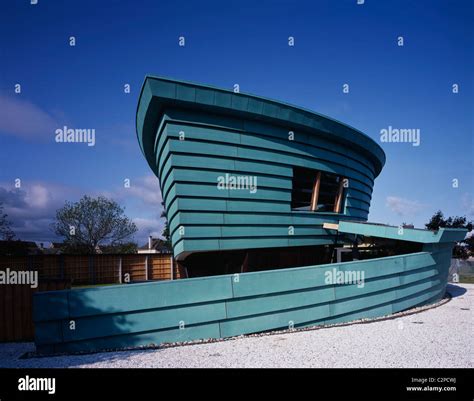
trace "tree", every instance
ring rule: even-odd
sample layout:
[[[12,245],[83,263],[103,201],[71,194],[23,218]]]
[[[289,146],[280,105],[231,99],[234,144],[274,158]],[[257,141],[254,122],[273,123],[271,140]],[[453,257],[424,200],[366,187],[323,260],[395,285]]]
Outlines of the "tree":
[[[8,215],[3,212],[3,204],[0,203],[0,238],[4,240],[10,241],[14,239],[15,235],[11,228],[11,224],[9,220],[8,219]]]
[[[165,206],[163,201],[161,202],[163,209],[160,217],[165,219],[164,224],[164,225],[161,236],[165,239],[164,243],[169,250],[171,250],[172,249],[169,230]]]
[[[121,244],[115,245],[106,245],[101,247],[101,249],[102,253],[107,254],[133,254],[137,253],[138,246],[137,243],[133,242],[126,242]]]
[[[429,222],[424,226],[430,230],[437,230],[440,228],[465,228],[469,231],[472,231],[474,222],[467,220],[466,216],[455,216],[445,219],[443,214],[439,209],[431,218]]]
[[[114,201],[101,196],[94,198],[85,195],[79,202],[74,203],[66,202],[65,206],[56,212],[56,221],[52,227],[56,234],[65,238],[64,243],[66,252],[83,253],[96,253],[98,246],[105,245],[115,247],[123,244],[132,235],[137,231],[137,227],[129,218],[124,215],[124,208]]]
[[[474,222],[467,220],[466,216],[455,216],[449,217],[445,220],[443,213],[439,209],[431,218],[429,222],[424,226],[430,230],[439,230],[439,228],[464,228],[468,230],[468,232],[472,231]],[[468,249],[471,254],[474,250],[474,242],[471,237],[463,240],[456,244],[453,250],[453,257],[465,259],[469,256]]]
[[[439,229],[440,227],[444,227],[445,222],[443,214],[439,209],[431,218],[429,222],[425,225],[426,229],[435,231]]]

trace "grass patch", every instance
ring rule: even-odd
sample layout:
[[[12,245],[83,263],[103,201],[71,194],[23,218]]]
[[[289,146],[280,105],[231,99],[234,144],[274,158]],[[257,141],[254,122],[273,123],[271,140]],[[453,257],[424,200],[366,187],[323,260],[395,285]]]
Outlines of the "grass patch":
[[[474,284],[474,275],[460,275],[459,278],[459,283],[463,283]]]

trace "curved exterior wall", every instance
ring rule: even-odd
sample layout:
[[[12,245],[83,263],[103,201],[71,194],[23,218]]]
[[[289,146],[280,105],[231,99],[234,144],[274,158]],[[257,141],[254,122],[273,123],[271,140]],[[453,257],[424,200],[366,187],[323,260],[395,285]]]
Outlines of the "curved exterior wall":
[[[453,243],[464,238],[467,230],[441,228],[438,232],[366,223],[373,183],[384,162],[383,152],[372,140],[357,131],[321,116],[272,101],[201,86],[147,77],[141,94],[137,117],[137,129],[141,146],[150,165],[159,178],[170,224],[175,255],[180,256],[195,251],[323,244],[333,242],[332,233],[322,229],[322,222],[338,222],[338,233],[419,243],[421,252],[357,261],[185,279],[173,281],[68,290],[34,294],[35,342],[39,353],[87,351],[233,336],[271,330],[348,322],[358,319],[384,316],[440,300],[445,292]],[[290,206],[293,165],[337,173],[351,181],[342,213],[292,212]],[[260,184],[256,196],[249,197],[249,193],[217,190],[217,176],[227,173],[257,175]],[[328,282],[327,277],[354,272],[363,274],[361,282]],[[287,142],[288,130],[295,131],[295,142]],[[295,226],[295,236],[288,236],[288,225]],[[185,226],[185,236],[177,236],[179,226]],[[180,130],[185,133],[185,141],[179,141]],[[70,321],[75,320],[75,330],[70,329]]]
[[[275,101],[215,88],[159,78],[147,77],[143,86],[137,112],[137,133],[141,148],[150,166],[159,179],[169,225],[174,253],[178,258],[195,251],[206,251],[329,244],[334,240],[333,233],[322,228],[323,222],[338,222],[340,218],[346,220],[367,221],[374,179],[380,172],[385,160],[384,152],[373,140],[355,129],[317,114]],[[341,214],[291,210],[291,199],[293,167],[303,167],[329,172],[349,179]],[[254,194],[244,190],[220,189],[216,186],[218,177],[226,175],[257,177],[257,190]],[[294,132],[294,140],[289,140],[289,131]]]
[[[443,230],[436,237],[428,233],[411,232],[412,239],[419,237],[424,243],[422,252],[376,259],[239,274],[145,283],[38,293],[34,297],[35,341],[38,353],[53,353],[90,351],[214,338],[221,338],[263,331],[348,322],[358,319],[384,316],[417,306],[433,303],[441,299],[445,292],[453,241],[465,237],[465,230]],[[356,284],[346,285],[326,284],[326,272],[365,271],[365,285],[360,287]],[[75,330],[70,330],[70,320],[76,321]]]

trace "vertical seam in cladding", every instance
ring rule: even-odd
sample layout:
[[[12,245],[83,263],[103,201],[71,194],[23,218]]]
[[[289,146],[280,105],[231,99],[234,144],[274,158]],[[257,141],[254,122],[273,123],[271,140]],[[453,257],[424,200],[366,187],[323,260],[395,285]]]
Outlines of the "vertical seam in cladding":
[[[65,342],[64,337],[64,329],[68,324],[68,323],[70,320],[71,313],[70,312],[70,292],[68,289],[66,298],[67,300],[67,316],[66,325],[62,324],[62,318],[61,321],[61,342],[63,343]]]
[[[222,338],[223,338],[221,325],[227,321],[229,317],[228,316],[228,304],[229,298],[228,298],[224,300],[225,310],[225,318],[224,320],[220,320],[218,324],[219,332],[219,337]],[[233,280],[232,276],[229,277],[231,289],[231,300],[234,299],[234,287]]]

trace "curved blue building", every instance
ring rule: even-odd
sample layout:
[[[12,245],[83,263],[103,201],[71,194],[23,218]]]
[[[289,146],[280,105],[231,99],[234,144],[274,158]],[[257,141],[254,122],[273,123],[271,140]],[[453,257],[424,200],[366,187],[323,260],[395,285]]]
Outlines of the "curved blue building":
[[[259,268],[259,256],[271,254],[275,260],[287,260],[287,266],[323,262],[326,255],[322,246],[335,243],[334,231],[323,228],[323,223],[336,223],[340,220],[367,221],[374,182],[385,162],[385,154],[379,145],[363,133],[342,123],[307,110],[264,98],[201,85],[161,78],[147,77],[142,88],[137,113],[137,130],[140,146],[151,168],[159,178],[175,256],[194,275],[204,263],[222,261],[222,272],[235,272],[247,260],[247,265]],[[202,260],[206,262],[199,263],[199,254],[207,252]],[[220,252],[215,259],[210,252]],[[271,248],[271,253],[261,250]]]
[[[442,228],[434,231],[367,223],[373,185],[385,162],[384,152],[373,140],[353,128],[318,114],[279,102],[206,86],[160,78],[146,77],[137,108],[137,132],[140,145],[150,167],[159,179],[170,230],[174,255],[185,279],[71,290],[36,294],[34,302],[35,340],[39,353],[86,351],[234,336],[250,333],[347,322],[360,319],[384,316],[438,301],[445,295],[453,244],[464,238],[467,230]],[[73,319],[76,329],[69,329]]]

